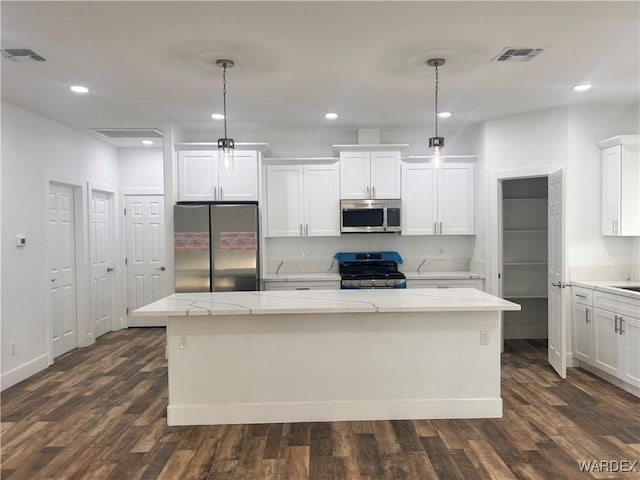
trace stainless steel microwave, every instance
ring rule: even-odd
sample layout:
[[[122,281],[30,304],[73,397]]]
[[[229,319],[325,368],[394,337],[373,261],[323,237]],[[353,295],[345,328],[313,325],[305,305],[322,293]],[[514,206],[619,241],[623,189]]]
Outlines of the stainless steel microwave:
[[[340,204],[341,212],[341,233],[368,233],[401,232],[401,199],[387,199],[367,200],[363,199],[361,200],[341,200]]]

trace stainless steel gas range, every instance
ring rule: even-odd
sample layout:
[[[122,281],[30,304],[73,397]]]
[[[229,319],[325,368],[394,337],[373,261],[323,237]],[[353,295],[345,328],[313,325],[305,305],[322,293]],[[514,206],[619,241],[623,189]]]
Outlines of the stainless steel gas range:
[[[406,279],[404,274],[398,270],[398,265],[402,263],[402,259],[397,252],[340,252],[333,256],[339,263],[339,272],[341,276],[341,289],[353,289],[406,288]]]

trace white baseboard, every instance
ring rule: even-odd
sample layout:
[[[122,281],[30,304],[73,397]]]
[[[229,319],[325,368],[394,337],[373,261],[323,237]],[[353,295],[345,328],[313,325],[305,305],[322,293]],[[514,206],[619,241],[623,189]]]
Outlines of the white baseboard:
[[[0,391],[6,389],[35,374],[49,366],[49,359],[47,353],[18,367],[5,373],[0,376]]]
[[[613,376],[603,371],[584,362],[580,362],[580,367],[599,377],[620,388],[640,398],[640,389]]]
[[[169,426],[192,425],[274,423],[336,421],[422,419],[502,418],[503,413],[502,398],[484,398],[480,399],[443,399],[372,401],[300,402],[249,404],[220,404],[167,406],[167,422]]]

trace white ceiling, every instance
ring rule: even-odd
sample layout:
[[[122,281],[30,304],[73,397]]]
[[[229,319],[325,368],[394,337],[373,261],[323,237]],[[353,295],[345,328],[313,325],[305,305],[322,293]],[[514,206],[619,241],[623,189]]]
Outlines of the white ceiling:
[[[211,120],[209,114],[222,110],[221,69],[214,64],[217,58],[230,58],[237,63],[227,74],[229,135],[239,141],[261,141],[260,132],[303,129],[399,128],[422,125],[431,130],[434,112],[434,71],[424,63],[430,57],[444,57],[448,63],[440,68],[440,109],[453,111],[448,125],[460,125],[531,110],[581,103],[638,103],[640,96],[640,2],[481,2],[398,2],[268,2],[185,2],[113,1],[107,2],[1,1],[1,48],[30,48],[47,60],[43,63],[18,63],[2,58],[2,97],[7,101],[85,133],[90,128],[162,128],[162,121],[173,120],[188,130],[216,138],[222,136],[222,123]],[[530,62],[497,64],[491,60],[506,47],[545,47],[545,51]],[[89,86],[91,94],[82,97],[67,90],[72,83]],[[579,95],[570,86],[585,81],[593,83],[593,89]],[[341,117],[330,124],[323,115],[333,110]]]

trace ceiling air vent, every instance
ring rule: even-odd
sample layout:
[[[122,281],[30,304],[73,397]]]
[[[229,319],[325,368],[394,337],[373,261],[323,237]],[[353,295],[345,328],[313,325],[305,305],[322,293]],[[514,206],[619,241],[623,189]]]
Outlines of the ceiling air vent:
[[[29,49],[3,49],[1,51],[3,57],[15,62],[23,63],[30,62],[44,62],[47,60],[45,58],[37,54],[33,51]]]
[[[531,60],[545,50],[542,48],[519,48],[507,47],[495,57],[492,61],[495,62],[526,62]]]
[[[126,129],[118,128],[120,129],[112,128],[94,128],[92,131],[112,139],[127,139],[131,138],[135,139],[142,138],[162,138],[162,133],[156,129],[142,129],[136,128]]]

